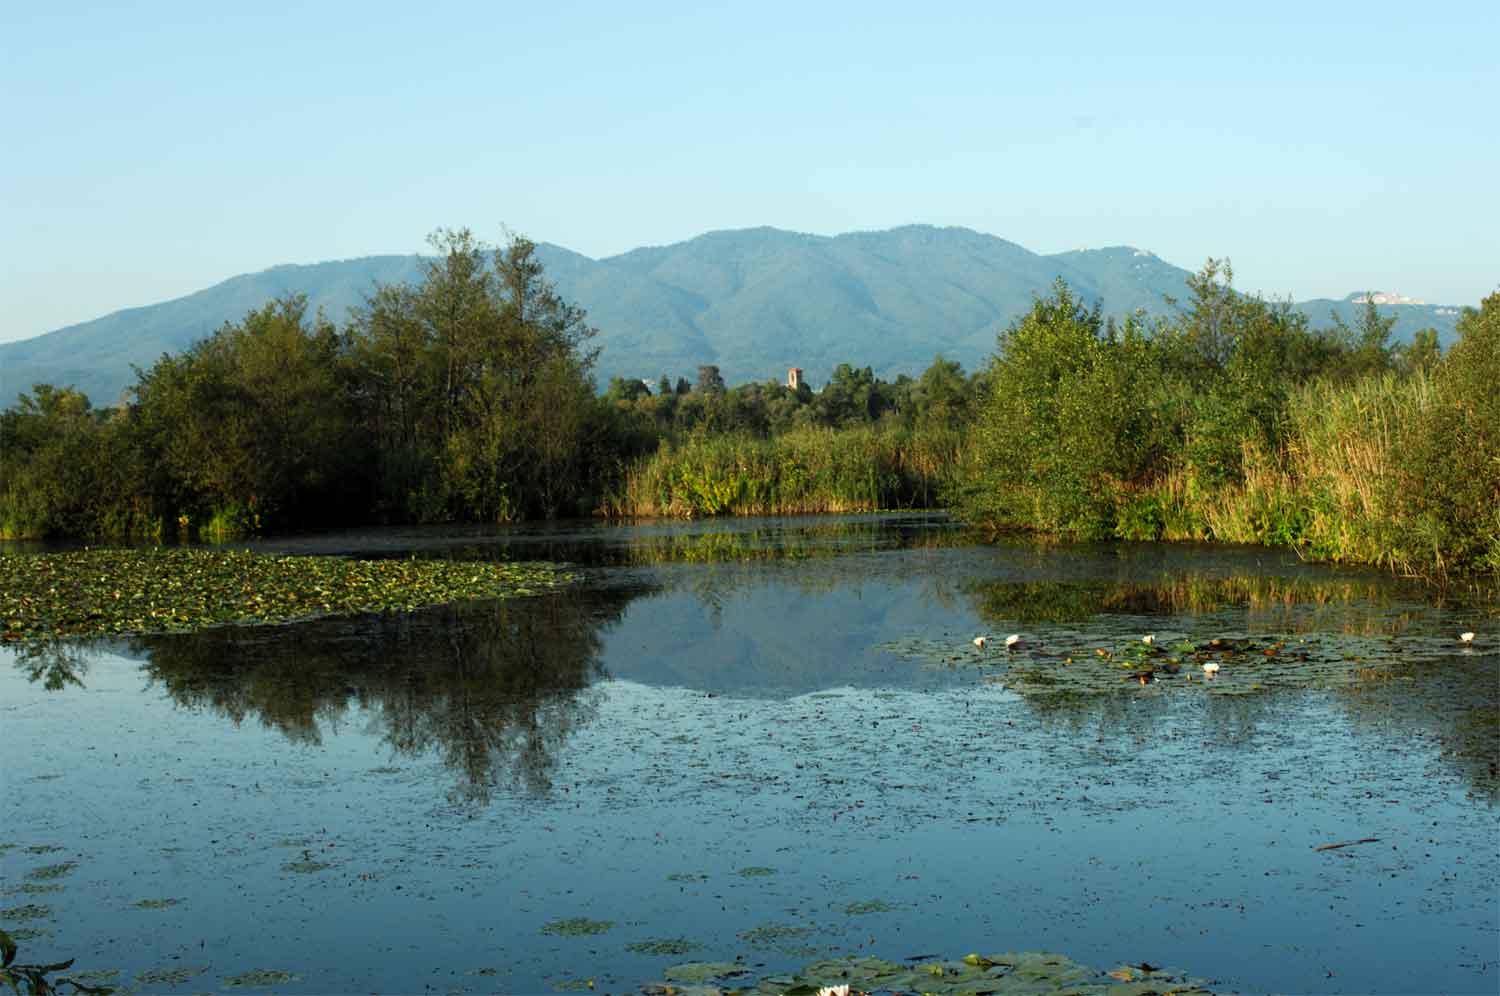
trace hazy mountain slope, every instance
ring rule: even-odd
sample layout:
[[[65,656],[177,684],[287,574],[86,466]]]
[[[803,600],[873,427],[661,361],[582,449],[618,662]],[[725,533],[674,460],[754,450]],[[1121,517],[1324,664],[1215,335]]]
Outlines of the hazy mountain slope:
[[[1129,246],[1040,255],[1005,240],[964,229],[908,226],[891,230],[823,237],[763,228],[709,233],[675,245],[643,248],[598,261],[547,243],[537,253],[561,295],[586,309],[602,350],[596,373],[601,386],[612,376],[694,378],[698,364],[717,363],[730,383],[783,377],[787,366],[801,366],[816,385],[840,362],[871,366],[882,377],[919,373],[940,352],[972,369],[993,353],[997,333],[1026,311],[1061,276],[1087,304],[1100,300],[1109,314],[1165,310],[1164,295],[1185,299],[1187,271]],[[279,295],[298,292],[340,324],[376,283],[420,280],[422,256],[379,256],[309,265],[289,265],[235,277],[184,298],[116,313],[17,343],[0,345],[0,398],[7,404],[35,381],[77,385],[99,404],[111,404],[133,379],[131,364],[145,367]],[[1430,324],[1450,341],[1457,311],[1430,306],[1394,305],[1381,310],[1398,315],[1398,338]],[[1333,308],[1352,324],[1359,306],[1346,301],[1316,300],[1302,306],[1316,326],[1326,326]]]
[[[397,282],[418,279],[422,262],[417,256],[379,256],[307,265],[281,265],[258,273],[237,276],[191,295],[150,306],[125,310],[28,340],[0,345],[0,398],[6,406],[35,382],[76,385],[98,405],[113,404],[126,384],[135,383],[131,366],[149,367],[164,353],[177,353],[230,320],[236,320],[274,298],[289,293],[308,293],[310,312],[321,308],[331,319],[342,323],[350,307],[358,304],[376,281]]]

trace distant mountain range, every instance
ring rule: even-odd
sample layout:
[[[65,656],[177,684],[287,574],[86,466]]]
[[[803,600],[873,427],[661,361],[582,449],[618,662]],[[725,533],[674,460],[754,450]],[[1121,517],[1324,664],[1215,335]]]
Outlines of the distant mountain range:
[[[994,352],[996,336],[1062,276],[1085,302],[1100,301],[1108,314],[1166,310],[1165,295],[1185,300],[1187,271],[1131,246],[1039,255],[1013,243],[964,228],[909,227],[824,237],[766,228],[713,232],[671,246],[642,248],[597,261],[554,245],[540,244],[538,255],[562,296],[586,309],[602,350],[595,376],[602,387],[611,376],[694,378],[699,364],[717,364],[729,384],[784,377],[787,366],[803,367],[810,382],[821,385],[840,362],[872,367],[878,376],[917,375],[940,353],[972,370]],[[133,380],[132,364],[144,368],[282,294],[305,293],[310,303],[340,325],[376,283],[418,282],[422,275],[422,256],[371,256],[309,265],[285,265],[232,278],[183,298],[116,313],[0,347],[0,398],[7,405],[35,382],[77,386],[98,404],[112,404]],[[1408,338],[1418,328],[1435,327],[1444,343],[1452,341],[1459,308],[1399,302],[1379,309],[1397,317],[1396,338]],[[1352,325],[1363,291],[1339,301],[1319,299],[1297,304],[1320,327],[1336,312]]]

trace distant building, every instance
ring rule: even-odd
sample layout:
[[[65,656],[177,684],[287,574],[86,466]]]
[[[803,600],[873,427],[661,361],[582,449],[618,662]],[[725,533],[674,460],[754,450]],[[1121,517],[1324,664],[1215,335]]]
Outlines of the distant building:
[[[803,372],[802,368],[790,367],[787,373],[787,384],[788,388],[794,391],[799,390],[803,384]]]

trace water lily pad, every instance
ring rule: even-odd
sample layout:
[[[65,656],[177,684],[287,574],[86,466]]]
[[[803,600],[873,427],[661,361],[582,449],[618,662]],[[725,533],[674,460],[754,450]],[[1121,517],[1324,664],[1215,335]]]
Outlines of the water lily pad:
[[[26,921],[52,918],[53,912],[50,907],[32,904],[23,905],[4,909],[0,909],[0,919],[22,921]]]
[[[76,862],[64,862],[39,867],[28,872],[26,877],[35,880],[48,880],[60,878],[70,873],[76,866]]]
[[[741,877],[761,877],[770,876],[776,874],[776,869],[770,867],[758,866],[750,866],[738,869],[735,874]]]
[[[648,940],[626,944],[625,950],[634,953],[659,956],[679,956],[689,954],[701,949],[703,945],[685,938],[669,938]]]
[[[565,936],[583,936],[601,934],[611,930],[616,924],[612,921],[594,920],[583,917],[575,917],[564,919],[555,920],[541,927],[541,933],[545,934]]]
[[[258,969],[223,978],[223,985],[227,987],[264,987],[298,981],[301,977],[294,973],[282,970]]]
[[[461,600],[512,598],[552,589],[573,580],[556,565],[541,563],[470,562],[454,560],[362,560],[321,556],[280,556],[228,550],[146,548],[133,550],[110,549],[28,554],[0,553],[0,640],[19,641],[195,630],[232,623],[278,623],[321,616],[409,610]]]
[[[738,937],[753,947],[761,948],[774,947],[811,936],[814,931],[809,927],[797,925],[770,923],[739,932]]]
[[[900,910],[901,906],[878,899],[863,901],[853,902],[843,907],[843,913],[852,916],[895,911]]]
[[[137,984],[146,985],[160,984],[173,985],[180,985],[186,983],[195,976],[208,971],[207,967],[177,967],[152,969],[134,975]]]
[[[696,962],[671,966],[664,970],[663,975],[669,981],[692,983],[703,983],[731,978],[747,974],[747,969],[742,963],[732,962]]]
[[[106,985],[117,979],[121,974],[121,970],[116,968],[109,969],[93,969],[82,971],[70,971],[69,976],[87,985],[100,986]]]
[[[160,898],[158,899],[146,899],[140,900],[132,904],[132,908],[144,910],[152,910],[167,909],[179,904],[183,900],[176,898]]]
[[[3,890],[3,894],[10,895],[38,895],[59,892],[63,890],[63,886],[52,883],[45,884],[28,882],[13,886],[7,887]]]
[[[54,930],[43,928],[11,928],[7,932],[13,940],[17,941],[39,939],[53,936]]]

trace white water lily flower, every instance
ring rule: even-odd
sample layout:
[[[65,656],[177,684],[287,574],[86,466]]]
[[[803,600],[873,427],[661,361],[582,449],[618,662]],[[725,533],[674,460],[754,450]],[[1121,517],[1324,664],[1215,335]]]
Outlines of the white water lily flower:
[[[981,650],[984,650],[988,641],[986,636],[978,636],[972,641],[975,647]]]
[[[1021,636],[1018,634],[1012,634],[1006,637],[1005,644],[1008,649],[1012,649],[1021,642]]]
[[[1148,634],[1142,637],[1142,642],[1149,646],[1154,644],[1155,640],[1154,634]]]
[[[820,988],[818,992],[818,996],[849,996],[850,988],[849,984],[842,984],[837,986],[825,987]]]
[[[1476,634],[1471,631],[1469,632],[1465,632],[1459,635],[1460,641],[1466,644],[1473,644]]]
[[[1211,677],[1215,675],[1220,671],[1220,666],[1218,662],[1210,661],[1203,664],[1203,670],[1205,674]]]

